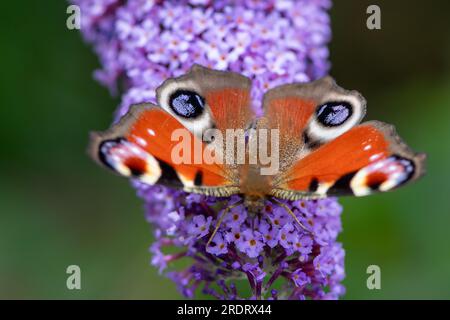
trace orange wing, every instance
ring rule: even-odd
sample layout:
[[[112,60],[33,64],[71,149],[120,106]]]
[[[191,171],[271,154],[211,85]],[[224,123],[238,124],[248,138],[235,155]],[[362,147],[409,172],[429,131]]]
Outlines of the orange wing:
[[[104,133],[94,134],[91,140],[91,154],[97,161],[124,176],[136,178],[148,184],[163,184],[189,191],[217,196],[227,196],[239,192],[239,172],[236,166],[224,164],[224,161],[214,161],[204,156],[214,154],[220,158],[224,153],[215,141],[205,140],[203,135],[209,129],[217,129],[224,133],[226,129],[246,129],[253,117],[249,101],[251,84],[249,79],[235,73],[214,71],[195,65],[189,73],[181,77],[167,80],[157,90],[158,106],[147,104],[133,106],[130,111],[120,122]]]
[[[122,176],[135,178],[147,184],[162,184],[188,191],[221,196],[226,196],[237,192],[232,180],[228,176],[224,167],[219,164],[207,163],[201,159],[194,159],[199,155],[203,155],[207,146],[165,111],[154,105],[146,104],[133,106],[129,113],[117,124],[104,133],[94,133],[91,138],[90,152],[93,158],[103,165],[113,170]],[[183,135],[171,136],[176,130]],[[182,146],[178,153],[176,146]]]
[[[250,103],[251,80],[237,73],[212,70],[195,64],[187,74],[177,78],[168,79],[156,90],[157,94],[158,104],[182,124],[200,138],[206,129],[216,128],[224,132],[227,129],[246,129],[249,124],[254,120],[254,113],[251,108]],[[181,92],[193,92],[203,99],[205,104],[202,112],[194,117],[187,117],[173,105],[174,97]]]
[[[363,196],[379,191],[387,191],[416,179],[424,173],[424,166],[425,154],[414,154],[400,139],[392,126],[376,121],[371,121],[355,127],[330,142],[323,145],[305,157],[296,162],[274,182],[273,195],[289,199],[310,197],[314,198],[335,195],[350,195]]]
[[[366,104],[365,100],[357,91],[349,91],[339,87],[330,76],[310,83],[286,85],[272,89],[264,97],[265,118],[261,122],[261,127],[280,129],[280,173],[271,178],[272,196],[288,199],[317,198],[332,195],[365,195],[378,191],[386,191],[401,185],[422,175],[424,164],[424,155],[417,155],[408,148],[395,133],[393,127],[379,122],[370,122],[357,126],[365,114]]]
[[[337,86],[331,77],[326,77],[310,83],[303,83],[283,85],[270,90],[265,94],[263,103],[264,113],[264,117],[260,122],[260,127],[279,130],[281,171],[285,171],[295,161],[299,158],[305,156],[322,144],[323,144],[340,134],[344,132],[360,121],[365,113],[365,101],[360,94],[354,91],[347,91]],[[352,108],[352,112],[344,126],[322,130],[317,125],[315,120],[317,111],[319,106],[323,105],[330,101],[338,101],[348,103]]]
[[[220,154],[224,159],[232,153],[227,149],[224,143],[228,130],[240,129],[234,132],[243,136],[246,129],[251,126],[255,116],[251,106],[250,100],[251,80],[239,74],[208,69],[195,64],[186,75],[176,78],[166,80],[157,90],[157,98],[160,106],[194,134],[198,138],[208,142],[208,146]],[[192,117],[190,112],[187,117],[185,112],[175,103],[180,97],[195,93],[203,103],[202,111]],[[235,161],[227,161],[226,169],[229,175],[233,175],[233,179],[238,183],[240,178],[239,167]],[[217,131],[218,134],[214,133],[214,137],[219,134],[221,139],[212,140],[208,134],[212,131]],[[237,152],[238,144],[235,143],[233,153]]]

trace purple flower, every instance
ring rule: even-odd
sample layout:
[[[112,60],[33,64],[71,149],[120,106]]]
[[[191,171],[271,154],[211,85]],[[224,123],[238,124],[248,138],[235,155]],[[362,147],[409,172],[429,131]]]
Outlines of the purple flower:
[[[338,203],[337,203],[331,199],[324,199],[326,200],[320,202],[317,206],[317,209],[316,214],[319,216],[329,216],[339,215],[342,209],[341,208]]]
[[[263,248],[264,244],[262,241],[262,235],[257,231],[252,231],[251,229],[247,229],[241,234],[243,235],[243,239],[244,241],[239,242],[237,246],[240,251],[245,253],[248,257],[253,258],[255,258],[259,256],[259,254]]]
[[[262,235],[264,243],[271,248],[274,248],[278,243],[278,236],[279,230],[274,226],[270,224],[265,220],[262,220],[259,225],[259,233]]]
[[[228,251],[228,247],[226,242],[224,238],[221,233],[217,233],[212,240],[211,244],[205,250],[209,253],[216,255],[226,254]]]
[[[296,235],[295,233],[294,235],[294,227],[291,223],[287,223],[283,225],[283,226],[279,231],[277,236],[279,243],[283,248],[287,249],[291,249],[291,245]]]
[[[240,206],[235,208],[229,213],[225,219],[225,222],[229,228],[236,228],[240,227],[247,217],[247,213],[243,207],[244,206]]]
[[[252,276],[255,281],[260,282],[263,280],[266,275],[266,274],[260,267],[258,263],[253,264],[249,263],[246,263],[242,268],[243,271],[246,272]]]
[[[246,75],[253,80],[252,100],[255,111],[260,115],[263,94],[269,89],[286,83],[311,81],[327,74],[329,67],[327,44],[331,35],[328,11],[330,0],[178,0],[153,1],[143,0],[124,1],[118,0],[71,0],[81,7],[82,30],[85,40],[92,43],[100,61],[101,67],[94,76],[114,93],[121,89],[121,103],[116,113],[116,121],[124,115],[132,104],[155,101],[155,90],[165,79],[183,74],[195,63],[214,69],[229,70]],[[227,214],[210,244],[206,246],[219,217],[227,206],[240,200],[239,196],[221,199],[174,190],[161,186],[149,186],[137,181],[132,181],[139,197],[145,202],[146,218],[154,227],[155,242],[151,246],[152,264],[176,283],[181,293],[190,298],[198,291],[220,299],[248,298],[253,299],[336,299],[346,291],[340,283],[344,277],[344,251],[336,239],[341,229],[340,216],[342,209],[335,198],[313,201],[282,201],[312,233],[298,227],[294,220],[283,207],[268,201],[260,214],[249,214],[243,206],[236,207]],[[236,287],[235,279],[247,277],[252,296],[243,296]],[[181,259],[188,260],[184,269],[176,269],[172,262]],[[277,281],[284,281],[282,289],[276,290],[271,286]]]
[[[194,216],[190,222],[187,226],[187,230],[188,234],[197,238],[201,238],[208,234],[209,232],[209,227],[211,223],[212,217],[205,218],[203,215],[197,215],[199,216]]]
[[[301,236],[297,234],[296,233],[292,240],[293,249],[299,252],[302,258],[303,257],[311,253],[312,252],[312,248],[313,242],[310,236],[305,235]]]
[[[280,207],[276,207],[273,209],[273,215],[270,215],[270,218],[272,222],[273,226],[277,227],[275,228],[280,228],[286,225],[287,222],[290,221],[289,216],[284,208]]]
[[[296,269],[291,275],[291,278],[294,283],[297,287],[302,287],[307,284],[310,283],[311,283],[311,279],[300,269]]]
[[[241,246],[241,244],[244,240],[242,232],[240,227],[235,227],[226,233],[226,234],[225,238],[228,243],[230,243],[234,242],[237,246]]]

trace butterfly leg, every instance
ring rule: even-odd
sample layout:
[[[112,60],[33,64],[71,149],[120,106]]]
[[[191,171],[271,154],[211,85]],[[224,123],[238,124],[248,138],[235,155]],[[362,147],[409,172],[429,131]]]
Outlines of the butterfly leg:
[[[244,202],[241,200],[229,206],[224,210],[222,214],[219,218],[214,229],[214,230],[209,238],[209,239],[207,242],[206,247],[208,247],[211,242],[216,234],[225,217],[229,211],[238,206],[242,204]]]
[[[282,207],[289,213],[299,226],[307,232],[311,234],[315,234],[312,231],[307,228],[300,222],[296,216],[288,206],[282,202],[275,198],[270,198],[270,202],[271,201],[281,206]]]

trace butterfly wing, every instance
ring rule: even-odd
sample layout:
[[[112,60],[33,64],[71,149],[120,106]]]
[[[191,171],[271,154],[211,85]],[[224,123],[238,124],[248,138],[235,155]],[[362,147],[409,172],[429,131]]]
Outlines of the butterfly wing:
[[[240,148],[238,143],[227,146],[226,143],[237,140],[242,142],[247,128],[252,125],[255,116],[250,103],[251,80],[237,73],[212,70],[195,64],[187,75],[165,81],[161,87],[157,89],[157,96],[159,105],[187,128],[197,137],[207,142],[209,148],[215,151],[226,164],[228,174],[233,175],[233,179],[238,183],[240,178],[238,161],[234,161],[238,153],[243,151],[246,147]],[[204,107],[201,113],[192,117],[178,102],[183,96],[190,93],[196,93],[204,102]],[[232,139],[227,139],[227,135],[230,131],[237,136]]]
[[[244,127],[251,121],[252,115],[249,102],[250,80],[237,74],[210,70],[199,66],[194,66],[189,73],[184,76],[167,80],[157,91],[158,106],[149,104],[135,105],[119,122],[106,132],[93,134],[91,139],[90,152],[93,158],[103,165],[123,176],[136,178],[147,184],[162,184],[188,191],[218,196],[228,196],[239,192],[239,176],[236,168],[217,161],[205,160],[205,154],[211,154],[217,147],[214,141],[203,142],[202,135],[206,130],[215,128],[221,130]],[[235,115],[226,117],[227,113]]]
[[[425,154],[415,154],[403,143],[395,132],[394,127],[378,121],[370,121],[355,127],[320,147],[303,158],[297,161],[285,172],[280,175],[271,194],[281,198],[293,199],[304,198],[314,198],[338,195],[350,195],[363,196],[378,192],[388,191],[420,177],[424,172]]]
[[[156,91],[159,105],[187,128],[200,138],[205,130],[215,128],[223,132],[228,129],[245,129],[254,118],[254,114],[250,106],[250,100],[251,80],[237,73],[212,70],[195,64],[186,75],[176,78],[172,78],[165,81]],[[205,102],[204,107],[199,114],[192,115],[180,102],[184,94],[195,93]]]
[[[365,100],[358,92],[345,90],[336,85],[332,77],[326,77],[309,83],[284,85],[270,90],[265,94],[263,102],[264,118],[260,122],[262,127],[279,130],[279,143],[281,171],[285,171],[295,161],[305,156],[322,145],[346,131],[359,122],[365,116]],[[342,110],[343,116],[347,116],[346,122],[339,126],[331,126],[327,127],[320,125],[315,115],[319,107],[324,105],[328,102],[340,102],[345,107],[350,108]],[[351,108],[351,113],[344,114]]]
[[[280,155],[288,159],[281,167],[280,173],[273,178],[271,195],[285,199],[318,198],[333,195],[352,195],[363,196],[379,191],[387,191],[420,177],[424,171],[424,155],[416,154],[403,143],[396,133],[393,127],[383,123],[374,121],[357,125],[365,114],[365,99],[356,91],[347,91],[337,86],[330,77],[308,84],[297,84],[274,89],[265,99],[267,114],[275,114],[277,110],[282,110],[277,117],[273,115],[268,117],[271,126],[282,129],[286,126],[298,126],[281,131],[281,136],[286,135],[286,149],[280,141]]]

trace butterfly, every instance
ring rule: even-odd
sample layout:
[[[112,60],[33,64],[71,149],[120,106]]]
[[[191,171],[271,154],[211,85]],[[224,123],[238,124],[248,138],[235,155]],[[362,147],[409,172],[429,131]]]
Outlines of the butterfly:
[[[146,103],[132,106],[127,114],[107,131],[91,134],[90,154],[97,162],[122,176],[133,178],[150,185],[159,184],[181,189],[187,192],[219,197],[228,197],[235,194],[242,195],[245,206],[252,211],[257,211],[266,198],[283,205],[279,200],[315,199],[331,196],[355,195],[361,196],[388,191],[417,179],[424,174],[425,154],[414,153],[397,135],[393,126],[377,121],[360,123],[366,112],[366,101],[358,92],[341,89],[330,76],[308,83],[287,84],[269,90],[265,93],[262,103],[263,115],[257,115],[252,108],[251,97],[251,80],[237,73],[213,70],[195,64],[186,75],[166,80],[156,91],[157,105]],[[174,152],[181,142],[173,137],[173,133],[180,130],[187,132],[184,137],[192,143],[183,153],[200,154],[201,160],[207,150],[225,155],[224,144],[212,139],[205,139],[204,133],[211,129],[225,137],[228,130],[237,129],[245,135],[244,158],[246,163],[236,163],[229,161],[179,161],[174,159]],[[261,169],[268,166],[259,160],[250,163],[249,141],[247,133],[263,129],[277,131],[278,139],[268,139],[268,144],[276,140],[279,163],[275,174],[266,175],[261,173]],[[237,142],[225,158],[240,153]]]

